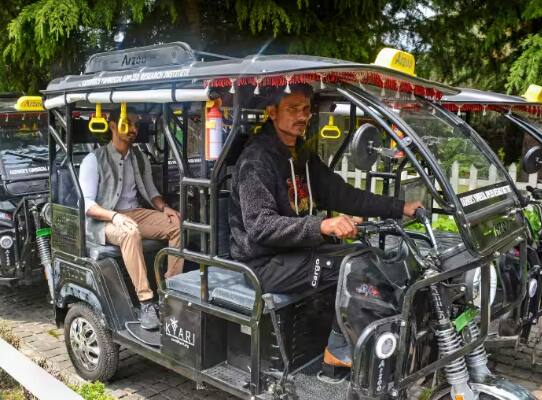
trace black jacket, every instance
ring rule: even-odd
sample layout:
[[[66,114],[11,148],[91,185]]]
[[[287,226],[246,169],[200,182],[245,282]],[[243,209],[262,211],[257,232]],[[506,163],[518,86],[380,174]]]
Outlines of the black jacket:
[[[303,149],[303,141],[299,140],[296,146],[297,156],[294,164],[289,148],[278,137],[272,124],[269,122],[264,125],[261,134],[252,138],[240,155],[235,167],[232,180],[232,192],[229,217],[231,232],[231,254],[233,258],[246,262],[252,266],[264,265],[273,255],[295,249],[318,246],[325,241],[319,229],[323,217],[311,215],[308,211],[296,210],[294,197],[299,199],[305,194],[310,193],[311,203],[315,203],[319,209],[337,211],[346,214],[367,217],[400,218],[403,212],[404,202],[391,197],[375,195],[369,192],[357,189],[347,183],[324,164],[316,154]],[[295,171],[298,181],[302,175],[308,183],[303,191],[292,175],[292,167]],[[293,190],[293,186],[300,187],[298,191]]]

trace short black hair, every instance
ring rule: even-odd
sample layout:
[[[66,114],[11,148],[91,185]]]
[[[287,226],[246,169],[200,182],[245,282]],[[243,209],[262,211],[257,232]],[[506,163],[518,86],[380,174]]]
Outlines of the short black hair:
[[[275,106],[279,104],[282,98],[292,93],[301,93],[307,98],[311,99],[313,94],[313,89],[311,85],[307,84],[291,84],[290,87],[290,93],[285,92],[285,87],[272,87],[267,90],[267,106]]]

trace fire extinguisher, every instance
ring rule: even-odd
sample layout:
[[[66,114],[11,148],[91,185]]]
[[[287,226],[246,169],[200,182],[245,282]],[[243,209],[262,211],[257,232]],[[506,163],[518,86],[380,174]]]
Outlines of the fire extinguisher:
[[[223,144],[223,135],[222,131],[223,119],[220,109],[221,102],[219,98],[218,100],[208,101],[205,108],[205,160],[215,160],[219,157]]]
[[[396,149],[398,149],[396,151],[394,155],[394,158],[401,158],[405,157],[405,154],[403,150],[399,150],[398,147],[397,143],[393,140],[391,142],[391,148]],[[393,125],[392,124],[392,129],[397,135],[402,140],[405,136],[403,132],[399,130],[397,126]]]

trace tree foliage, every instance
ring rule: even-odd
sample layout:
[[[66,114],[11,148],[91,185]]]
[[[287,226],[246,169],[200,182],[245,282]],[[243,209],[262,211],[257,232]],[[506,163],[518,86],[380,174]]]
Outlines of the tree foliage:
[[[114,34],[125,31],[124,46],[129,47],[179,40],[188,42],[196,49],[239,56],[262,52],[268,53],[287,52],[319,55],[365,62],[371,61],[382,46],[391,45],[413,51],[418,57],[418,75],[457,85],[502,91],[521,92],[530,83],[542,83],[542,71],[539,66],[542,55],[542,0],[515,0],[503,1],[469,0],[219,0],[212,2],[189,0],[11,0],[0,9],[0,90],[36,91],[43,88],[51,78],[70,73],[79,73],[90,54],[115,48]]]

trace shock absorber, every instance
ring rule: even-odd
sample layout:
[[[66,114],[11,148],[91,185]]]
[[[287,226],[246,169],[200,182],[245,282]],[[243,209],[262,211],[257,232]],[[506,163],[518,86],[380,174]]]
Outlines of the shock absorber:
[[[435,334],[437,338],[438,345],[441,356],[446,356],[453,353],[461,348],[461,340],[449,319],[447,311],[443,305],[441,296],[436,284],[430,286],[431,295],[433,306],[437,319],[437,326]],[[447,381],[451,387],[452,398],[455,399],[461,398],[467,400],[473,400],[476,398],[468,383],[469,379],[469,375],[464,356],[460,356],[445,366],[444,369]]]
[[[478,381],[478,380],[491,375],[489,368],[487,367],[488,357],[483,344],[477,347],[470,353],[466,355],[466,362],[473,378]],[[465,341],[469,343],[474,341],[480,336],[478,325],[475,320],[471,320],[465,328],[464,337]]]
[[[51,299],[54,303],[54,287],[52,271],[52,263],[49,239],[51,232],[51,228],[41,228],[41,223],[39,213],[36,206],[31,209],[36,230],[36,243],[40,262],[44,268],[45,273],[49,289]]]

